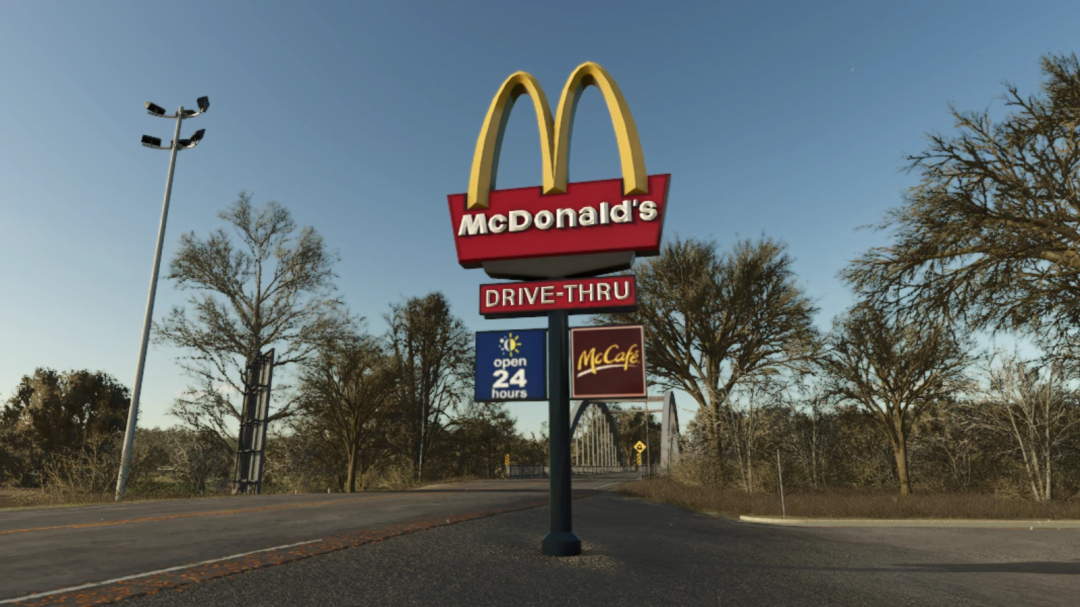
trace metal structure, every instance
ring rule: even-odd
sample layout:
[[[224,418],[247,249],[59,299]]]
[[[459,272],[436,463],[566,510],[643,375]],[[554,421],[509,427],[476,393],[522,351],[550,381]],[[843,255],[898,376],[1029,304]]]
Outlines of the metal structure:
[[[572,466],[576,472],[597,472],[612,471],[616,468],[620,469],[627,464],[627,460],[621,450],[618,427],[618,422],[605,402],[584,400],[577,403],[571,416],[572,456]]]
[[[663,405],[661,411],[661,446],[660,467],[663,472],[667,472],[677,461],[680,455],[678,414],[673,391],[667,391],[663,397]]]
[[[205,129],[197,130],[189,139],[180,139],[181,124],[184,119],[193,118],[207,111],[209,107],[209,98],[204,96],[197,99],[198,110],[187,110],[181,105],[175,115],[167,115],[164,109],[151,102],[146,102],[145,106],[149,115],[176,120],[173,139],[168,146],[161,146],[161,139],[146,135],[142,135],[142,145],[150,148],[170,151],[170,159],[163,205],[158,234],[147,304],[144,321],[135,381],[133,387],[123,446],[121,463],[118,478],[115,498],[118,502],[124,497],[130,465],[134,437],[138,414],[138,406],[141,393],[142,382],[159,272],[162,251],[177,155],[178,150],[196,147],[204,137]]]
[[[245,381],[247,392],[244,398],[232,488],[233,494],[257,494],[261,492],[265,444],[275,351],[271,349],[267,353],[259,355],[247,367]]]
[[[568,311],[562,310],[549,312],[548,343],[549,453],[549,480],[550,524],[549,531],[542,540],[542,553],[548,556],[573,556],[581,553],[581,541],[572,530],[571,477],[570,442],[571,432],[569,416],[570,391],[569,364],[569,332]]]
[[[653,413],[661,413],[660,462],[660,472],[667,472],[680,456],[678,415],[673,391],[666,391],[663,396],[648,398],[644,409],[626,409],[616,412],[611,411],[607,404],[618,402],[636,402],[632,399],[622,401],[609,399],[603,400],[583,400],[578,402],[571,415],[572,454],[575,471],[586,472],[593,466],[599,466],[601,472],[608,468],[622,468],[629,465],[629,460],[622,452],[618,433],[619,423],[615,413],[646,413],[650,418]],[[661,409],[648,409],[648,402],[662,402]],[[651,454],[647,454],[649,469],[654,460]],[[646,423],[646,444],[648,444],[648,424]]]

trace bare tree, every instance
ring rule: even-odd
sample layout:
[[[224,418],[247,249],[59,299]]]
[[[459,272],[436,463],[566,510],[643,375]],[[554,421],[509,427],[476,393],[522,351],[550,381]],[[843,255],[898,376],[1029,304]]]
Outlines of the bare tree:
[[[227,475],[230,461],[228,450],[222,449],[218,435],[210,429],[193,430],[184,428],[174,428],[169,432],[167,441],[172,472],[175,478],[189,487],[193,492],[201,494],[206,492],[208,481],[219,478],[223,478]]]
[[[1054,463],[1062,458],[1064,445],[1071,441],[1080,418],[1077,413],[1077,393],[1063,383],[1061,366],[1024,362],[1017,354],[1000,356],[998,365],[990,364],[985,372],[985,382],[970,405],[976,409],[971,422],[975,428],[988,431],[998,436],[1007,437],[1021,457],[1032,498],[1037,501],[1047,501],[1053,498]]]
[[[191,427],[216,431],[224,444],[233,433],[229,428],[229,420],[239,420],[242,400],[249,390],[245,369],[265,349],[276,348],[275,368],[305,361],[316,348],[347,324],[339,299],[332,297],[335,259],[326,249],[322,238],[310,227],[298,228],[287,209],[272,201],[260,210],[252,207],[250,194],[241,193],[239,199],[218,215],[232,230],[233,236],[220,228],[204,240],[193,233],[182,235],[180,249],[171,263],[169,276],[181,290],[196,291],[188,301],[194,316],[183,307],[174,307],[161,325],[155,327],[156,341],[184,349],[188,353],[179,360],[196,384],[174,404],[171,412]],[[296,399],[288,395],[287,384],[275,375],[274,395],[277,406],[269,420],[278,420],[291,414]]]
[[[891,246],[872,249],[842,274],[864,295],[898,304],[902,310],[931,312],[947,318],[959,316],[981,327],[1058,330],[1040,332],[1041,339],[1072,339],[1080,325],[1080,307],[1074,305],[1080,295],[1080,65],[1076,56],[1052,55],[1041,59],[1043,96],[1023,98],[1014,85],[1006,85],[1005,105],[1014,111],[995,123],[987,112],[964,112],[950,107],[957,132],[954,136],[931,133],[926,151],[909,157],[909,170],[918,171],[922,180],[906,193],[904,206],[891,211],[879,229],[894,228],[896,238]]]
[[[347,466],[345,490],[350,493],[355,492],[358,469],[361,476],[371,463],[370,459],[362,463],[364,452],[376,436],[375,426],[379,413],[385,410],[397,387],[397,362],[387,355],[382,345],[368,335],[352,334],[326,344],[304,367],[300,380],[300,411],[317,423],[326,427],[346,456]]]
[[[472,386],[473,364],[472,337],[461,320],[452,315],[448,302],[442,293],[434,292],[422,298],[411,298],[402,304],[393,305],[386,319],[389,325],[388,342],[398,365],[399,387],[396,395],[398,430],[390,439],[411,457],[417,478],[422,481],[425,459],[432,445],[446,430],[450,416],[467,396]]]
[[[665,246],[660,256],[636,265],[639,310],[634,313],[597,316],[597,323],[637,322],[644,325],[647,348],[646,362],[651,378],[660,385],[686,391],[708,415],[707,430],[723,483],[723,460],[724,446],[721,425],[731,392],[742,380],[769,369],[798,366],[816,356],[818,336],[811,322],[816,309],[795,282],[791,257],[785,252],[785,246],[770,239],[739,241],[730,254],[718,255],[715,242],[677,240]]]
[[[951,399],[965,385],[964,370],[969,362],[966,350],[952,330],[943,324],[907,322],[898,318],[889,319],[880,307],[861,303],[837,321],[829,338],[829,349],[821,363],[831,379],[831,392],[842,400],[855,403],[871,414],[893,449],[901,494],[911,494],[907,454],[908,440],[912,426],[927,406],[935,402]]]
[[[983,451],[983,444],[988,433],[982,432],[973,432],[972,416],[970,408],[961,406],[932,406],[924,415],[920,436],[920,440],[929,452],[930,458],[936,455],[937,467],[942,474],[943,480],[955,488],[965,491],[972,489],[979,480],[980,472],[976,464],[990,463],[991,457]]]
[[[819,380],[807,373],[795,377],[790,388],[780,394],[780,402],[789,410],[788,427],[784,429],[789,450],[793,451],[803,467],[811,486],[815,488],[825,484],[824,463],[827,459],[824,452],[828,443],[825,432],[825,414],[831,400],[826,381]]]
[[[747,493],[753,493],[755,487],[754,470],[754,457],[759,441],[764,430],[761,418],[762,408],[778,403],[783,387],[771,368],[746,381],[732,393],[734,397],[729,400],[727,426],[739,465],[744,487]]]

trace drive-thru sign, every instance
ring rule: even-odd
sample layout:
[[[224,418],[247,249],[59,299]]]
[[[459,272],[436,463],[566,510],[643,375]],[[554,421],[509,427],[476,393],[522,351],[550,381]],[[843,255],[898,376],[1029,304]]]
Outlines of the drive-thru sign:
[[[565,556],[581,554],[581,540],[573,533],[571,519],[569,314],[634,310],[636,305],[636,287],[631,276],[593,278],[631,268],[636,257],[659,255],[671,177],[667,174],[648,175],[634,119],[618,86],[603,67],[588,61],[571,72],[553,116],[543,89],[532,75],[518,71],[504,81],[489,106],[476,144],[467,192],[447,196],[458,264],[466,268],[483,268],[491,278],[530,281],[485,285],[481,289],[481,313],[490,318],[548,314],[546,365],[549,412],[550,502],[550,531],[541,542],[544,555]],[[571,183],[568,174],[571,131],[579,98],[587,86],[595,86],[603,96],[613,124],[620,157],[622,178]],[[538,123],[542,166],[540,186],[502,190],[494,187],[503,136],[511,110],[521,95],[528,95]],[[527,357],[499,355],[494,346],[481,346],[481,340],[502,338],[477,336],[477,400],[535,399],[534,387],[544,384],[542,369],[531,352]],[[611,350],[590,354],[589,371],[574,383],[584,390],[604,390],[619,375],[624,382],[613,389],[619,393],[644,393],[644,355],[639,346],[636,354]],[[614,363],[624,366],[622,374],[612,372]],[[641,375],[640,386],[630,381],[635,373]]]
[[[631,275],[595,278],[569,279],[565,280],[486,284],[480,286],[480,313],[486,318],[541,316],[553,311],[566,310],[570,314],[595,314],[599,313],[637,311],[636,279]]]

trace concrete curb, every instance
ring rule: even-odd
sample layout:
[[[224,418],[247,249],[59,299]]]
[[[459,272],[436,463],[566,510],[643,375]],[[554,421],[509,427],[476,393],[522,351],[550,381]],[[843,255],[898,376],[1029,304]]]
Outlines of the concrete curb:
[[[934,528],[990,528],[1013,529],[1080,529],[1080,520],[1002,520],[980,519],[819,519],[740,516],[739,521],[746,523],[801,527],[911,527]]]

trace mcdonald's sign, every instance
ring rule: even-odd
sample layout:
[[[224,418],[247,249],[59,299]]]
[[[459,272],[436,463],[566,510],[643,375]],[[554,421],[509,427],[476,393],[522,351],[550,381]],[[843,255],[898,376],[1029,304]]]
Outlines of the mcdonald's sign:
[[[563,89],[554,118],[542,88],[532,75],[518,71],[504,81],[491,103],[478,138],[467,193],[447,196],[459,263],[466,268],[482,267],[493,278],[528,279],[592,276],[629,268],[635,257],[659,254],[670,175],[647,175],[637,130],[625,99],[612,77],[599,65],[588,61],[575,69]],[[606,102],[616,134],[622,169],[622,179],[568,183],[569,145],[576,106],[584,89],[591,85],[599,89]],[[502,139],[511,109],[523,93],[532,100],[539,128],[543,183],[540,187],[494,190]]]

